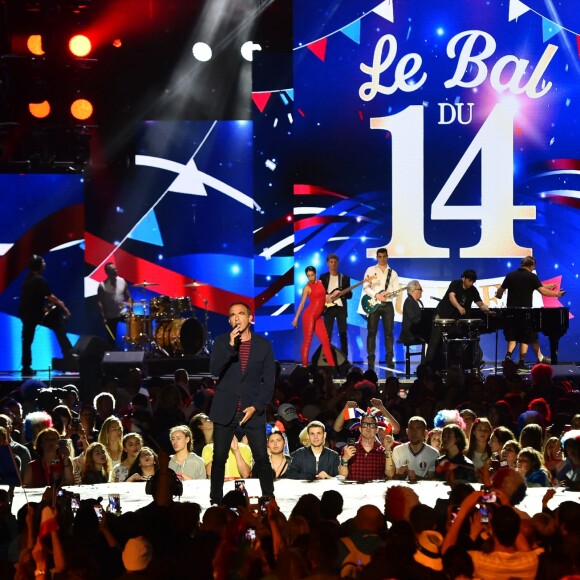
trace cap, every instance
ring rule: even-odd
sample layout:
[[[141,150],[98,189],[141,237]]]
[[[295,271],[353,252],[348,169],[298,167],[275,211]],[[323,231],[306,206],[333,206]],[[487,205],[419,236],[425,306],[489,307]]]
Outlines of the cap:
[[[288,403],[284,403],[278,407],[277,416],[278,416],[288,421],[295,419],[299,419],[297,412],[294,406]]]

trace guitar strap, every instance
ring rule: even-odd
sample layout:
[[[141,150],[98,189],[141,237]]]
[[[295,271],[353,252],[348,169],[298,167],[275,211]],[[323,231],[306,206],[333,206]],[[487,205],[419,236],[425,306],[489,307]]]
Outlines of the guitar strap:
[[[390,280],[392,272],[392,270],[393,269],[389,268],[387,277],[384,291],[387,292],[388,287]]]

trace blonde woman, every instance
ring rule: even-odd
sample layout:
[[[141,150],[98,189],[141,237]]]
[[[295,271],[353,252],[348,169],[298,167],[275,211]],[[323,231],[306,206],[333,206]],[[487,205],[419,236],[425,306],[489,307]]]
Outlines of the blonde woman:
[[[140,451],[143,445],[143,440],[141,435],[137,433],[129,433],[123,436],[122,443],[123,451],[121,457],[121,462],[113,468],[112,479],[113,482],[124,482],[128,478],[129,472],[139,454]]]
[[[112,462],[113,468],[121,462],[121,458],[123,450],[122,442],[123,436],[123,428],[120,420],[116,417],[111,416],[104,421],[98,436],[98,442],[104,446]]]
[[[169,463],[169,469],[173,470],[181,480],[202,479],[206,479],[206,473],[204,461],[199,456],[192,452],[193,446],[193,441],[190,429],[185,425],[180,425],[170,429],[170,440],[175,453],[171,457]]]
[[[111,475],[112,467],[111,459],[104,445],[100,443],[96,442],[90,445],[85,453],[85,460],[81,472],[81,484],[97,484],[108,483]]]

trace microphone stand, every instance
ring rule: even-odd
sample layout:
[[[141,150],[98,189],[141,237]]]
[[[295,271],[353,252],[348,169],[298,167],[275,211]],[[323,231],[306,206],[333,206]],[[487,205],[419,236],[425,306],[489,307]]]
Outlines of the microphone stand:
[[[195,286],[192,291],[199,293],[198,294],[204,304],[204,319],[203,326],[205,334],[205,338],[204,342],[203,351],[206,355],[210,356],[210,348],[213,344],[213,341],[211,339],[211,334],[208,327],[209,316],[208,307],[208,301]]]

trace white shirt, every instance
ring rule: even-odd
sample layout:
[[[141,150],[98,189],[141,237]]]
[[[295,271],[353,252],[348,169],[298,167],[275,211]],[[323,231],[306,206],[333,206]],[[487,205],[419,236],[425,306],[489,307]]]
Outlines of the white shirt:
[[[434,448],[429,445],[425,444],[419,453],[415,454],[412,451],[408,442],[404,444],[399,445],[393,449],[393,461],[397,469],[405,465],[419,477],[425,477],[430,472],[434,472],[436,460],[439,456],[439,452]]]
[[[384,291],[388,275],[389,269],[392,272],[387,289],[387,293],[390,293],[399,290],[399,281],[397,273],[392,269],[387,266],[384,271],[377,265],[368,267],[363,278],[371,278],[371,281],[363,283],[363,291],[373,299],[377,293]],[[385,302],[391,302],[393,298],[388,298]]]
[[[333,275],[329,274],[328,290],[327,291],[328,294],[332,294],[333,290],[339,289],[339,276],[337,275]],[[334,300],[334,304],[337,306],[343,306],[343,303],[341,298]]]

